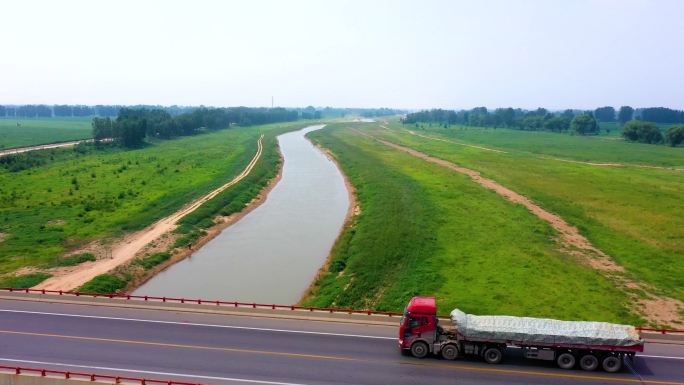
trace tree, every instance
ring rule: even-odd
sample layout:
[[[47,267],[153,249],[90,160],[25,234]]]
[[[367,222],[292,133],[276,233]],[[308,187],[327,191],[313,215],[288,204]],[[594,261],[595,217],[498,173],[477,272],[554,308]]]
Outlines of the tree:
[[[571,123],[571,127],[572,131],[580,135],[598,134],[598,125],[594,117],[588,114],[584,113],[576,116]]]
[[[93,136],[96,141],[107,138],[113,138],[112,122],[110,118],[106,117],[107,118],[94,118],[91,123],[93,130]]]
[[[684,125],[677,125],[670,127],[666,133],[666,139],[670,146],[674,147],[684,142]]]
[[[635,120],[631,120],[624,125],[623,130],[623,136],[626,140],[633,141],[637,141],[642,143],[657,144],[663,142],[663,135],[655,123]]]
[[[565,109],[561,115],[571,121],[575,116],[575,112],[571,109]]]
[[[560,132],[565,131],[569,129],[571,120],[564,116],[559,116],[557,117],[553,117],[549,119],[544,122],[544,129],[549,131]]]
[[[646,108],[641,111],[641,119],[645,121],[653,122],[658,123],[684,123],[684,111],[675,110],[667,108],[661,107],[655,107],[651,108]]]
[[[621,106],[619,110],[617,119],[620,124],[623,125],[627,122],[633,119],[634,114],[634,110],[632,107],[628,106]]]
[[[604,122],[614,122],[615,120],[615,110],[613,107],[607,106],[606,107],[602,107],[598,108],[594,111],[594,116],[597,121]]]

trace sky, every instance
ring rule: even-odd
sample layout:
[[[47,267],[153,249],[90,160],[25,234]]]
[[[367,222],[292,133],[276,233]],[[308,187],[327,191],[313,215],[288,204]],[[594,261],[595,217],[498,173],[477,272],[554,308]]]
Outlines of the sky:
[[[661,106],[684,109],[684,0],[485,0],[459,1],[417,0],[413,1],[335,0],[155,1],[101,0],[63,1],[5,0],[2,6],[0,62],[0,104],[126,104],[242,106],[270,106],[272,96],[276,106],[297,107],[306,106],[424,108],[471,108],[477,106],[563,109],[629,105],[636,107]]]

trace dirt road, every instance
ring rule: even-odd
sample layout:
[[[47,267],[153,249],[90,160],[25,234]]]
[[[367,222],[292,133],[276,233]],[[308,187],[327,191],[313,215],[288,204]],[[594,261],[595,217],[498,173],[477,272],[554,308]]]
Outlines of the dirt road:
[[[0,150],[0,157],[15,154],[38,150],[57,148],[67,147],[71,147],[76,145],[82,143],[94,142],[94,139],[85,139],[83,140],[71,141],[65,142],[45,144],[41,145],[25,147],[16,148],[4,150]],[[111,141],[106,139],[102,141]]]
[[[112,246],[111,258],[101,259],[94,262],[87,262],[63,273],[58,273],[33,288],[38,289],[61,290],[69,290],[77,288],[99,275],[107,272],[127,262],[135,257],[136,253],[150,243],[163,235],[176,229],[176,224],[179,220],[222,192],[245,178],[251,171],[261,156],[263,148],[262,144],[264,135],[262,134],[258,141],[257,152],[242,172],[230,181],[221,186],[169,216],[139,231],[127,236]]]

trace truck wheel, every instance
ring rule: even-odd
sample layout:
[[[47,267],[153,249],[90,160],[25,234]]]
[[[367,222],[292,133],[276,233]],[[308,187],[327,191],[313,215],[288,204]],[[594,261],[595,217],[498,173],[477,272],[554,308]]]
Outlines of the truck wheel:
[[[442,348],[441,353],[442,357],[446,360],[453,360],[457,358],[458,354],[458,349],[455,345],[451,344],[447,344],[449,345],[446,345]]]
[[[597,369],[599,365],[599,361],[597,357],[595,355],[591,354],[587,354],[583,356],[580,359],[579,363],[581,368],[586,371],[593,371]]]
[[[490,347],[485,350],[483,355],[485,362],[489,363],[490,364],[497,364],[501,362],[503,357],[503,353],[502,353],[501,349],[500,349],[496,347]]]
[[[571,369],[575,366],[576,360],[574,356],[571,354],[566,352],[561,354],[557,357],[557,364],[560,368],[565,369]]]
[[[414,343],[411,346],[411,353],[414,357],[418,358],[422,358],[426,357],[429,351],[428,352],[428,347],[426,343],[419,341]]]
[[[620,371],[622,367],[622,360],[620,357],[614,356],[609,356],[605,358],[604,359],[602,365],[603,369],[607,372],[614,373]]]

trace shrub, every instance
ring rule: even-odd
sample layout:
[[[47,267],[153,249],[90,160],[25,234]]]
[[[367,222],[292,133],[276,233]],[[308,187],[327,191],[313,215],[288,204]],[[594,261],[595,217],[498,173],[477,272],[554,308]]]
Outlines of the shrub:
[[[96,256],[90,253],[80,253],[82,254],[77,254],[65,257],[57,260],[50,265],[50,267],[75,266],[84,262],[89,261],[94,261],[97,259]]]
[[[657,144],[663,142],[663,136],[656,124],[651,122],[646,122],[635,120],[633,120],[626,123],[623,129],[623,136],[626,140],[633,141],[637,141],[642,143]]]
[[[139,265],[147,270],[164,262],[168,260],[171,256],[171,254],[167,252],[159,252],[151,255],[145,256],[146,257],[136,259],[133,263],[135,265]]]
[[[90,281],[81,286],[77,291],[94,293],[111,294],[116,293],[127,285],[128,282],[114,275],[110,274],[101,274],[96,277]]]

